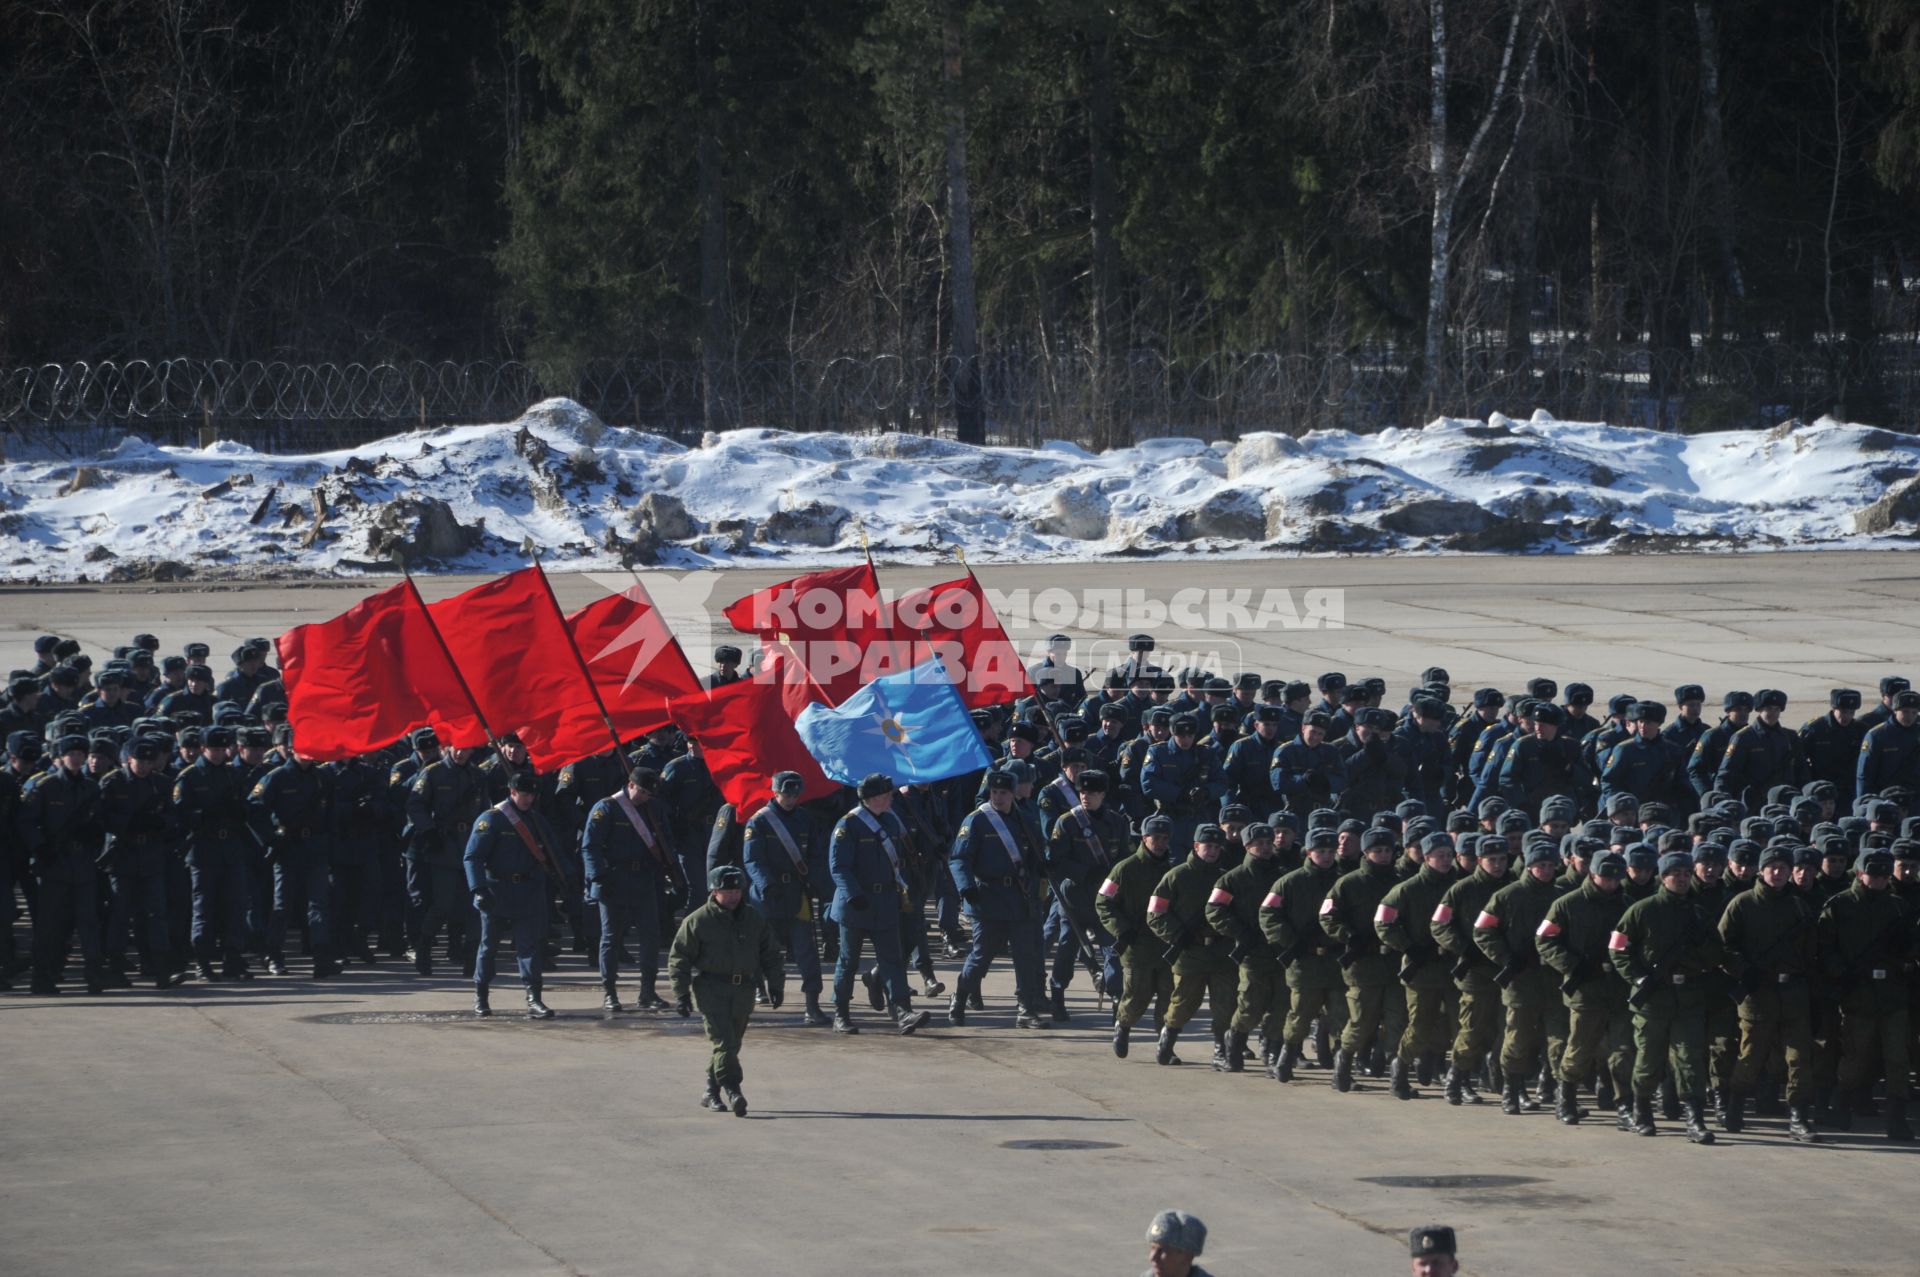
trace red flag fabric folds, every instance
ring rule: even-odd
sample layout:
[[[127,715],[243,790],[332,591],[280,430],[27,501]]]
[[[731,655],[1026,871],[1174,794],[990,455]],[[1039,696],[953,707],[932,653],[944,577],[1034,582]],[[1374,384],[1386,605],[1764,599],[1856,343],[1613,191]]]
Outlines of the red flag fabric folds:
[[[404,581],[372,595],[331,621],[294,627],[279,637],[277,647],[298,751],[321,760],[344,759],[382,749],[417,727],[432,724],[445,740],[462,733],[480,738],[457,678],[431,628],[425,608],[410,582]]]
[[[802,799],[820,798],[836,791],[839,785],[824,774],[795,731],[782,683],[751,677],[715,689],[673,699],[668,706],[674,721],[701,745],[710,774],[726,801],[734,805],[736,820],[744,822],[770,799],[772,776],[782,771],[796,771],[805,782]]]
[[[924,643],[943,658],[966,705],[972,709],[1008,703],[1032,694],[1033,686],[1017,652],[975,577],[970,573],[967,577],[909,592],[895,601],[893,612],[895,631],[903,641],[911,636],[913,652],[925,661]]]
[[[905,643],[896,643],[892,618],[882,601],[873,567],[865,564],[804,574],[743,597],[727,607],[724,614],[735,629],[766,640],[790,643],[831,704],[836,706],[876,676],[903,671],[909,664]]]
[[[610,748],[613,743],[580,662],[575,659],[565,621],[538,565],[509,574],[429,606],[432,616],[485,719],[495,734],[516,733],[526,746],[534,766],[544,772]],[[484,742],[484,733],[476,740],[457,735],[451,744],[466,745]]]
[[[638,582],[566,617],[579,651],[622,740],[631,740],[670,723],[667,702],[674,697],[695,693],[702,688],[699,679],[645,588]]]

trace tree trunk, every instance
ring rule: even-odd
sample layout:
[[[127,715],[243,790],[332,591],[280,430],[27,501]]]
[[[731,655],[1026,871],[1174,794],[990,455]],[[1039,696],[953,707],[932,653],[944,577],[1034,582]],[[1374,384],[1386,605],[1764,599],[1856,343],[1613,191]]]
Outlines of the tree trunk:
[[[1097,10],[1089,43],[1089,59],[1090,285],[1092,444],[1097,450],[1119,446],[1112,394],[1113,337],[1111,312],[1118,270],[1114,228],[1118,200],[1114,170],[1113,142],[1114,92],[1113,41],[1110,17],[1104,7]]]
[[[941,0],[942,86],[945,122],[945,152],[948,188],[948,226],[950,242],[952,319],[951,360],[957,438],[963,443],[984,444],[985,434],[979,379],[979,345],[971,230],[971,202],[968,166],[966,114],[962,73],[964,0]]]
[[[1433,192],[1430,253],[1430,280],[1425,348],[1426,408],[1430,415],[1439,411],[1445,349],[1449,275],[1449,258],[1454,208],[1454,186],[1447,146],[1448,43],[1445,0],[1429,0],[1431,24],[1431,84],[1429,160]]]
[[[715,21],[709,0],[700,0],[696,7],[696,82],[698,102],[696,153],[700,227],[699,260],[700,357],[703,427],[708,430],[724,429],[734,423],[723,385],[723,355],[727,342],[727,282],[726,215],[718,129],[720,110],[717,89]]]
[[[1727,165],[1723,119],[1720,102],[1719,58],[1711,0],[1694,0],[1693,7],[1698,38],[1701,82],[1703,162],[1706,166],[1710,206],[1716,234],[1720,271],[1715,281],[1710,336],[1718,336],[1729,308],[1725,299],[1744,300],[1745,286],[1736,251],[1731,189]]]

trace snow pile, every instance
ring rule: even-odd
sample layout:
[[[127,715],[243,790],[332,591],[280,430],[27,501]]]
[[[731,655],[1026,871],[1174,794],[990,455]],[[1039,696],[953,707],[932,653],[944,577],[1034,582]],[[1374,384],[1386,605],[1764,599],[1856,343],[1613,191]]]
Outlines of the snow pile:
[[[204,449],[156,447],[133,435],[87,459],[19,460],[0,466],[0,577],[19,582],[385,572],[395,551],[419,564],[484,572],[523,564],[530,544],[554,567],[843,563],[859,552],[863,527],[876,553],[898,561],[932,560],[957,541],[978,562],[1142,556],[1738,548],[1864,547],[1903,543],[1920,515],[1920,440],[1836,420],[1692,437],[1549,418],[1454,420],[1376,434],[1249,435],[1232,444],[1168,438],[1097,456],[1070,444],[986,449],[913,435],[849,436],[747,428],[709,436],[693,449],[640,431],[605,426],[576,403],[552,399],[510,423],[411,432],[350,450],[298,456],[264,454],[228,441]]]

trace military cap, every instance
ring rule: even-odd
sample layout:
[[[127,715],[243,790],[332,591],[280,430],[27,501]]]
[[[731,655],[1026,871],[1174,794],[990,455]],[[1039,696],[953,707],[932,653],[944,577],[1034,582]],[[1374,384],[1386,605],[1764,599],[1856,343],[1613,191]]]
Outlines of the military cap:
[[[1529,867],[1538,864],[1552,864],[1559,863],[1561,858],[1558,850],[1550,836],[1545,838],[1529,835],[1525,843],[1524,864]]]
[[[1418,799],[1406,799],[1401,802],[1393,809],[1394,815],[1403,821],[1427,814],[1426,804]]]
[[[1763,847],[1744,840],[1735,843],[1735,850],[1752,858],[1753,863],[1764,866],[1775,861],[1791,864],[1798,844],[1790,839],[1774,838]],[[1747,863],[1747,860],[1736,860],[1736,863]]]
[[[1674,698],[1676,706],[1682,706],[1690,701],[1705,701],[1706,695],[1703,686],[1698,684],[1685,684],[1674,688]]]
[[[1393,830],[1376,826],[1366,830],[1361,839],[1362,850],[1367,851],[1383,847],[1391,849],[1398,844]]]
[[[1904,690],[1895,694],[1893,698],[1893,709],[1907,709],[1920,708],[1920,691]]]
[[[1315,726],[1323,728],[1330,728],[1332,724],[1332,717],[1323,711],[1315,711],[1306,715],[1303,721],[1303,726]]]
[[[1909,839],[1920,838],[1920,816],[1912,816],[1904,819],[1901,824],[1899,835],[1902,839]],[[1825,826],[1816,827],[1816,833],[1819,829]]]
[[[537,775],[529,770],[517,770],[510,776],[508,786],[510,792],[531,793],[537,793],[539,784]]]
[[[1912,685],[1908,679],[1900,676],[1886,676],[1879,681],[1880,692],[1883,697],[1892,696],[1900,692],[1910,689]]]
[[[1037,782],[1038,774],[1034,765],[1024,760],[1006,759],[1000,763],[1000,769],[1012,777],[1016,786],[1023,783],[1030,784]]]
[[[1242,830],[1242,838],[1244,843],[1249,844],[1272,839],[1276,835],[1273,827],[1263,822],[1251,822]]]
[[[1594,689],[1589,685],[1582,682],[1571,682],[1565,688],[1564,700],[1571,705],[1590,705],[1595,698]]]
[[[1159,833],[1166,833],[1170,834],[1173,830],[1173,822],[1168,816],[1156,814],[1146,818],[1141,825],[1141,832],[1143,836]]]
[[[1636,702],[1630,711],[1630,718],[1636,721],[1663,723],[1666,717],[1666,706],[1656,701],[1645,700]]]
[[[56,738],[55,747],[57,753],[84,752],[88,750],[89,744],[87,737],[78,733],[67,733]]]
[[[410,745],[416,752],[440,744],[434,728],[424,727],[415,730],[407,740]]]
[[[1451,684],[1451,677],[1446,668],[1438,666],[1426,667],[1421,674],[1421,682],[1428,684]]]
[[[1220,812],[1219,821],[1222,825],[1233,823],[1245,824],[1253,819],[1254,814],[1250,808],[1240,803],[1232,803],[1224,806]]]
[[[62,661],[68,661],[80,654],[82,649],[79,641],[71,638],[63,638],[58,640],[52,651],[55,658]]]
[[[1698,844],[1692,851],[1692,858],[1696,864],[1724,864],[1728,858],[1727,848],[1718,841],[1709,840]]]
[[[292,737],[291,725],[283,727],[284,741],[277,740],[276,734],[263,727],[253,726],[244,726],[237,729],[236,738],[241,745],[251,747],[268,748],[277,743],[291,743]]]
[[[34,640],[33,649],[37,655],[52,653],[61,641],[56,635],[41,635]]]
[[[1595,857],[1589,867],[1589,872],[1596,877],[1611,878],[1624,877],[1627,868],[1625,856],[1619,852],[1605,851]]]
[[[1820,865],[1822,854],[1820,850],[1814,846],[1796,844],[1793,849],[1791,858],[1793,867],[1797,868],[1804,867],[1817,869]]]
[[[1442,719],[1446,716],[1447,708],[1443,700],[1437,696],[1426,694],[1423,688],[1422,694],[1415,696],[1411,702],[1411,709],[1415,717],[1431,720]]]
[[[1063,740],[1071,745],[1084,742],[1091,733],[1091,726],[1082,718],[1069,716],[1059,719],[1059,727]]]
[[[1296,680],[1287,683],[1284,693],[1283,699],[1288,702],[1311,697],[1313,689],[1304,681]]]
[[[78,669],[70,665],[63,664],[50,671],[47,677],[50,685],[61,687],[76,687],[80,681],[80,673]]]
[[[1434,832],[1427,835],[1422,839],[1420,845],[1423,855],[1430,855],[1438,851],[1444,851],[1450,853],[1455,851],[1455,845],[1451,835],[1443,832]]]
[[[1209,676],[1203,670],[1197,667],[1187,667],[1180,672],[1179,681],[1181,688],[1194,689],[1204,687]]]
[[[152,762],[160,759],[165,755],[165,750],[161,743],[150,738],[142,738],[134,741],[129,750],[131,757],[138,760]]]
[[[204,744],[204,730],[198,726],[188,725],[179,731],[175,738],[175,744],[180,748],[190,750],[198,750]]]
[[[1547,678],[1536,678],[1529,681],[1526,686],[1528,695],[1537,699],[1551,699],[1558,694],[1558,686],[1555,680]]]
[[[1358,705],[1364,703],[1370,695],[1364,683],[1353,683],[1346,686],[1341,692],[1342,705]]]
[[[1456,1242],[1454,1230],[1449,1226],[1437,1224],[1427,1224],[1412,1229],[1409,1234],[1410,1257],[1417,1258],[1439,1255],[1453,1257],[1456,1252]]]
[[[183,671],[187,668],[188,663],[185,657],[177,655],[168,655],[161,660],[161,666],[163,673],[173,673]]]
[[[1234,684],[1223,676],[1214,676],[1204,680],[1203,689],[1207,694],[1230,694],[1234,688]]]
[[[1109,779],[1106,773],[1097,769],[1091,769],[1082,773],[1079,779],[1078,788],[1082,794],[1091,793],[1107,793],[1109,786]]]
[[[1657,851],[1645,842],[1639,842],[1624,848],[1623,852],[1629,869],[1654,870],[1657,865]]]
[[[1505,704],[1505,697],[1497,688],[1485,687],[1476,691],[1473,696],[1473,705],[1477,708],[1498,708]]]
[[[1446,831],[1457,835],[1477,830],[1477,822],[1474,814],[1464,809],[1456,809],[1448,813],[1445,825]]]
[[[1892,833],[1877,830],[1866,835],[1862,841],[1862,849],[1876,849],[1890,851],[1891,845],[1894,840]]]
[[[243,643],[231,651],[230,658],[236,665],[250,659],[255,659],[264,654],[258,652],[248,644]]]
[[[1795,799],[1789,806],[1789,817],[1797,822],[1817,820],[1821,812],[1821,805],[1818,800],[1808,797]]]
[[[1477,809],[1477,814],[1481,820],[1494,819],[1509,809],[1510,804],[1502,797],[1495,795],[1482,800]]]
[[[1061,767],[1077,764],[1085,764],[1091,761],[1091,757],[1084,748],[1076,746],[1070,746],[1060,752],[1059,759]]]
[[[1126,717],[1126,713],[1119,705],[1109,702],[1101,706],[1098,712],[1099,719],[1103,722],[1110,721],[1123,721]]]
[[[1256,723],[1284,723],[1287,717],[1286,712],[1282,706],[1271,704],[1262,704],[1257,706],[1254,712]]]
[[[1895,803],[1887,801],[1878,801],[1869,806],[1867,813],[1869,820],[1874,823],[1883,824],[1893,824],[1901,819],[1901,809]]]
[[[1674,873],[1691,873],[1694,862],[1693,857],[1684,851],[1664,852],[1659,858],[1657,872],[1662,876]]]
[[[1397,833],[1401,830],[1403,822],[1401,817],[1396,811],[1383,811],[1375,812],[1371,822],[1373,827],[1388,829]]]
[[[726,890],[744,890],[746,883],[746,875],[741,867],[729,864],[717,864],[708,872],[708,888],[710,892]]]
[[[1023,721],[1014,724],[1006,734],[1008,739],[1018,739],[1037,745],[1041,739],[1041,732],[1038,726],[1030,722]]]
[[[1047,641],[1049,646],[1070,645],[1072,641],[1071,637],[1064,633],[1055,633],[1050,635]]]
[[[8,683],[8,694],[10,699],[17,701],[25,697],[36,693],[40,690],[38,682],[31,678],[15,678]]]
[[[998,790],[1013,791],[1016,787],[1016,782],[1012,773],[1005,770],[996,769],[987,774],[985,782],[988,791]],[[872,796],[865,792],[867,783],[863,782],[861,797]]]
[[[1506,856],[1510,854],[1510,846],[1506,838],[1497,834],[1484,834],[1479,836],[1476,848],[1478,857],[1482,859],[1494,856]]]
[[[203,744],[208,747],[231,747],[236,743],[233,729],[225,726],[212,726],[207,728],[203,734]]]
[[[1731,863],[1745,865],[1760,863],[1762,848],[1761,842],[1748,838],[1736,838],[1730,843],[1726,850],[1726,859]]]
[[[1543,701],[1535,709],[1532,716],[1536,722],[1559,726],[1564,723],[1564,712],[1559,706]]]
[[[1476,830],[1450,831],[1454,837],[1454,842],[1457,854],[1463,857],[1477,856],[1483,836]]]
[[[1611,815],[1622,813],[1637,813],[1639,809],[1639,801],[1635,795],[1626,791],[1617,791],[1609,797],[1606,807],[1607,812]]]
[[[1894,841],[1891,848],[1892,853],[1896,861],[1905,861],[1920,860],[1920,842],[1912,839],[1901,838]]]
[[[775,793],[798,793],[804,791],[804,780],[799,773],[789,770],[776,773],[772,780],[772,788]]]
[[[138,633],[133,635],[130,646],[137,649],[144,649],[150,652],[157,652],[159,647],[159,638],[151,633]]]
[[[1532,821],[1528,814],[1517,809],[1510,809],[1501,813],[1495,822],[1496,832],[1508,835],[1524,834],[1532,829]]]
[[[633,782],[650,791],[658,790],[661,780],[661,773],[656,769],[648,767],[634,767],[630,773],[630,778]],[[864,793],[864,781],[861,797],[869,796]]]
[[[40,736],[30,731],[21,730],[9,733],[6,739],[6,748],[9,755],[26,760],[38,759],[43,751],[42,740]]]
[[[1802,792],[1809,798],[1822,801],[1837,800],[1838,791],[1833,782],[1826,780],[1816,780],[1809,783],[1804,787]]]
[[[96,680],[96,685],[101,688],[116,687],[125,688],[129,682],[128,676],[122,671],[109,669],[100,674]]]
[[[1837,709],[1858,709],[1862,700],[1861,694],[1857,689],[1849,688],[1835,688],[1830,690],[1829,697],[1830,708]]]
[[[1614,717],[1625,717],[1630,709],[1637,703],[1638,698],[1631,693],[1618,693],[1608,699],[1608,715]]]
[[[1317,681],[1317,688],[1324,693],[1338,692],[1346,688],[1348,681],[1345,675],[1339,672],[1328,672],[1320,675]]]
[[[1744,691],[1729,691],[1723,695],[1722,702],[1723,710],[1750,709],[1754,707],[1755,699],[1752,693]]]
[[[1833,834],[1815,840],[1823,857],[1850,857],[1853,853],[1852,841],[1844,834]]]
[[[991,710],[981,708],[969,710],[969,717],[977,728],[984,729],[992,725],[995,721],[995,717]]]
[[[183,651],[190,662],[203,662],[210,656],[211,648],[206,642],[189,642],[184,646]]]
[[[895,786],[892,777],[883,773],[874,772],[867,775],[859,783],[857,790],[858,797],[863,800],[893,792]]]
[[[189,664],[186,668],[186,675],[189,681],[212,681],[213,675],[211,668],[204,664]]]
[[[1777,689],[1764,689],[1755,697],[1755,709],[1762,709],[1773,708],[1785,710],[1788,699],[1784,691]]]
[[[1432,817],[1418,816],[1406,822],[1402,832],[1402,842],[1407,845],[1412,845],[1437,829],[1437,823]]]
[[[1164,706],[1157,706],[1147,712],[1146,721],[1151,726],[1170,726],[1174,716],[1172,710]]]
[[[1298,835],[1301,827],[1301,820],[1297,814],[1283,809],[1268,814],[1265,821],[1277,832],[1283,829]]]
[[[1338,836],[1335,830],[1324,827],[1319,827],[1310,831],[1305,838],[1306,847],[1310,850],[1333,850],[1337,847]]]
[[[1393,731],[1397,723],[1397,718],[1392,711],[1382,708],[1374,708],[1364,711],[1364,718],[1368,725],[1377,730],[1388,732]]]
[[[1553,795],[1543,801],[1540,810],[1540,820],[1543,824],[1555,819],[1570,822],[1576,818],[1578,813],[1577,803],[1568,795]]]
[[[1175,1210],[1163,1210],[1154,1217],[1149,1227],[1146,1240],[1150,1243],[1184,1251],[1196,1257],[1202,1253],[1207,1231],[1205,1225],[1196,1217],[1186,1212]]]
[[[1370,676],[1360,682],[1365,687],[1371,695],[1384,696],[1387,690],[1386,680],[1379,676]]]
[[[1218,824],[1204,823],[1196,827],[1193,837],[1193,842],[1223,843],[1227,841],[1227,836],[1225,832]]]
[[[1915,790],[1900,784],[1894,784],[1881,789],[1880,796],[1883,800],[1892,802],[1904,808],[1912,808],[1917,795]]]
[[[1865,873],[1877,875],[1883,875],[1892,873],[1894,857],[1890,849],[1875,847],[1868,847],[1861,850],[1856,859],[1854,869],[1856,873]]]
[[[1210,715],[1211,721],[1217,724],[1234,724],[1239,722],[1245,714],[1242,708],[1234,703],[1229,702],[1213,706]]]

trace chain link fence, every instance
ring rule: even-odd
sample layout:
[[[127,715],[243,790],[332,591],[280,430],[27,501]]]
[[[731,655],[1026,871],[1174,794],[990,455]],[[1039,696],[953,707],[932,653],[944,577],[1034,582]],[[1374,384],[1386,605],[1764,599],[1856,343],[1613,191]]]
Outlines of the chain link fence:
[[[1090,444],[1173,435],[1218,439],[1264,429],[1297,434],[1324,428],[1368,432],[1445,415],[1473,417],[1544,409],[1558,418],[1692,430],[1763,427],[1836,409],[1836,386],[1852,382],[1844,409],[1853,417],[1901,429],[1920,404],[1920,366],[1913,337],[1883,340],[1869,360],[1818,347],[1707,347],[1659,356],[1636,346],[1600,351],[1569,343],[1517,353],[1495,345],[1460,348],[1434,396],[1416,360],[1391,347],[1336,355],[1222,353],[1188,359],[1137,351],[1101,366],[1084,354],[1036,355],[1013,350],[977,361],[977,381],[990,441],[1025,444],[1060,438]],[[311,363],[175,359],[38,365],[0,370],[0,427],[65,451],[79,451],[107,432],[130,430],[172,444],[231,438],[268,451],[304,451],[346,446],[416,427],[509,421],[530,404],[556,395],[576,399],[606,421],[696,441],[705,428],[768,426],[804,431],[953,433],[959,367],[950,360],[883,355],[764,360],[715,364],[711,388],[698,361],[638,360],[592,364],[562,376],[524,362]]]

